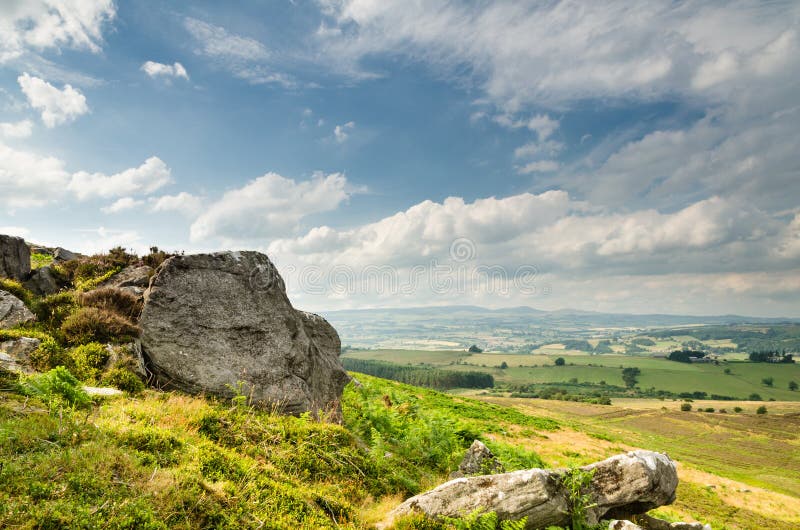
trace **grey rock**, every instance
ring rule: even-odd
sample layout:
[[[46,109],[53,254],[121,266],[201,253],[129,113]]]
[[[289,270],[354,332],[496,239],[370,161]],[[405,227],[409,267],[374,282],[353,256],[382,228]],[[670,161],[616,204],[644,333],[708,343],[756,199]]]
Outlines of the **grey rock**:
[[[33,371],[30,365],[29,356],[38,348],[41,343],[39,339],[26,337],[0,342],[0,367],[6,370],[15,372],[32,373]]]
[[[16,326],[34,321],[35,317],[32,312],[28,309],[20,299],[8,292],[0,290],[0,329],[4,329],[11,328]]]
[[[487,446],[479,440],[475,440],[470,446],[461,462],[457,471],[451,473],[450,478],[456,478],[473,475],[484,475],[502,473],[505,471],[504,467]]]
[[[259,405],[274,407],[286,413],[297,414],[309,411],[339,419],[341,393],[349,378],[339,362],[340,346],[338,335],[331,325],[321,317],[295,310],[287,297],[283,281],[268,257],[256,252],[225,252],[171,257],[158,268],[144,296],[144,306],[140,320],[141,333],[140,348],[147,367],[159,385],[191,392],[203,392],[230,397],[241,382],[241,391]]]
[[[69,261],[77,259],[81,256],[75,253],[65,249],[61,247],[54,248],[53,255],[54,261],[60,262]]]
[[[138,297],[142,297],[149,284],[154,271],[151,267],[144,265],[139,266],[135,265],[130,265],[101,284],[97,287],[113,287],[127,291]]]
[[[45,296],[59,292],[63,285],[60,278],[51,266],[45,266],[37,269],[33,270],[29,277],[23,284],[30,291],[39,296]]]
[[[0,277],[4,277],[19,280],[24,280],[30,274],[30,250],[23,238],[5,235],[0,235]]]
[[[612,520],[609,524],[608,530],[645,530],[638,525],[626,520]]]
[[[500,474],[460,478],[447,482],[432,490],[408,499],[392,512],[382,527],[387,528],[395,517],[421,512],[432,518],[464,516],[478,509],[495,512],[500,520],[517,520],[527,517],[527,528],[532,529],[553,525],[563,526],[569,523],[569,505],[567,492],[562,482],[565,475],[565,470],[533,469]],[[634,451],[580,468],[594,473],[586,492],[590,499],[586,511],[586,522],[590,525],[597,524],[599,520],[609,518],[627,519],[633,514],[639,514],[674,501],[678,481],[675,463],[665,455],[648,451]]]

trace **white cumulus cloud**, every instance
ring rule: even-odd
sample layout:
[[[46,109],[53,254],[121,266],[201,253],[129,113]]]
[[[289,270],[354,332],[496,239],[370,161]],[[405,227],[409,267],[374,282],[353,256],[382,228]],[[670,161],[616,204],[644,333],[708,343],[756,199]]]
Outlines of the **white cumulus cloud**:
[[[166,195],[159,197],[154,197],[150,199],[150,210],[154,212],[177,212],[189,217],[199,214],[202,209],[203,203],[202,198],[186,192],[181,192],[175,195]]]
[[[314,174],[312,180],[298,181],[273,173],[267,173],[240,188],[228,191],[218,200],[210,205],[191,225],[191,241],[201,241],[214,236],[229,241],[241,241],[280,237],[295,230],[302,219],[312,214],[334,210],[352,194],[346,178],[342,173]]]
[[[41,112],[41,118],[46,127],[51,128],[72,121],[78,117],[90,111],[85,96],[78,90],[68,84],[62,89],[57,88],[40,78],[31,76],[26,72],[17,78],[19,85],[26,96],[31,106]]]
[[[180,63],[176,62],[171,65],[152,61],[147,61],[141,66],[141,70],[151,77],[182,78],[188,81],[189,77],[188,74],[184,66]]]
[[[123,197],[108,206],[100,208],[103,213],[111,214],[133,209],[143,205],[145,201],[137,200],[131,197]]]
[[[68,187],[80,200],[96,197],[106,198],[124,196],[132,194],[149,194],[166,185],[172,181],[170,168],[160,159],[154,156],[147,159],[143,164],[136,168],[131,168],[112,175],[106,175],[102,173],[90,173],[81,170],[73,175]]]
[[[26,138],[31,136],[33,128],[33,122],[29,120],[23,120],[16,122],[0,122],[0,136],[8,138]]]

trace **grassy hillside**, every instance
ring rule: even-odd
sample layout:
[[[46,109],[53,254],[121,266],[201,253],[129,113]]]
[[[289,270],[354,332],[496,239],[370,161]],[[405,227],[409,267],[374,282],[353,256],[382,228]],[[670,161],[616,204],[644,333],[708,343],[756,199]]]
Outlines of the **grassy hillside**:
[[[558,422],[521,413],[515,410],[359,375],[360,387],[351,383],[343,399],[344,426],[316,422],[308,417],[283,417],[248,407],[243,397],[226,402],[155,391],[97,402],[84,407],[70,405],[56,393],[24,395],[8,391],[0,392],[0,527],[27,528],[366,528],[405,497],[444,481],[475,437],[485,440],[511,470],[545,465],[535,452],[516,445],[518,437],[538,437],[559,428]],[[1,388],[15,386],[7,379]]]
[[[307,417],[283,417],[248,407],[244,396],[224,401],[149,390],[139,395],[104,399],[81,409],[49,394],[0,393],[0,528],[369,528],[406,497],[444,481],[474,438],[484,440],[510,469],[580,465],[637,447],[663,450],[683,462],[678,503],[658,512],[667,518],[711,521],[715,529],[792,528],[800,522],[797,415],[778,415],[780,403],[765,417],[690,413],[657,407],[633,409],[541,400],[482,397],[490,403],[355,374],[360,384],[349,384],[343,399],[344,426],[321,423]],[[7,379],[0,387],[13,387]]]

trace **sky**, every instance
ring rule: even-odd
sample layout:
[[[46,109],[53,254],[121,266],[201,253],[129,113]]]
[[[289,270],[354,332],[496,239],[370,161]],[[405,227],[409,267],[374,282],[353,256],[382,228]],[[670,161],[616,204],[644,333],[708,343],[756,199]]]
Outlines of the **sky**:
[[[174,251],[260,250],[277,263],[295,305],[310,310],[463,304],[642,313],[717,314],[800,317],[800,4],[793,1],[670,2],[644,1],[575,2],[571,1],[317,0],[226,1],[0,0],[0,232],[85,253],[101,252],[118,245],[143,254],[152,246]]]

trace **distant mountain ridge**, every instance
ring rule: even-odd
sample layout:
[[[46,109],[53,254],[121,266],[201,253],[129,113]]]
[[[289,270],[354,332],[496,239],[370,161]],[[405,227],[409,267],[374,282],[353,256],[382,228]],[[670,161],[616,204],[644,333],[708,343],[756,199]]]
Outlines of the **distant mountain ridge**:
[[[401,308],[355,309],[331,311],[322,313],[338,331],[344,344],[371,348],[434,349],[467,347],[476,342],[497,348],[524,349],[527,345],[569,339],[627,334],[641,330],[722,325],[769,325],[800,322],[799,318],[775,318],[726,315],[696,316],[692,315],[607,313],[568,309],[547,311],[525,306],[495,309],[469,305]]]

